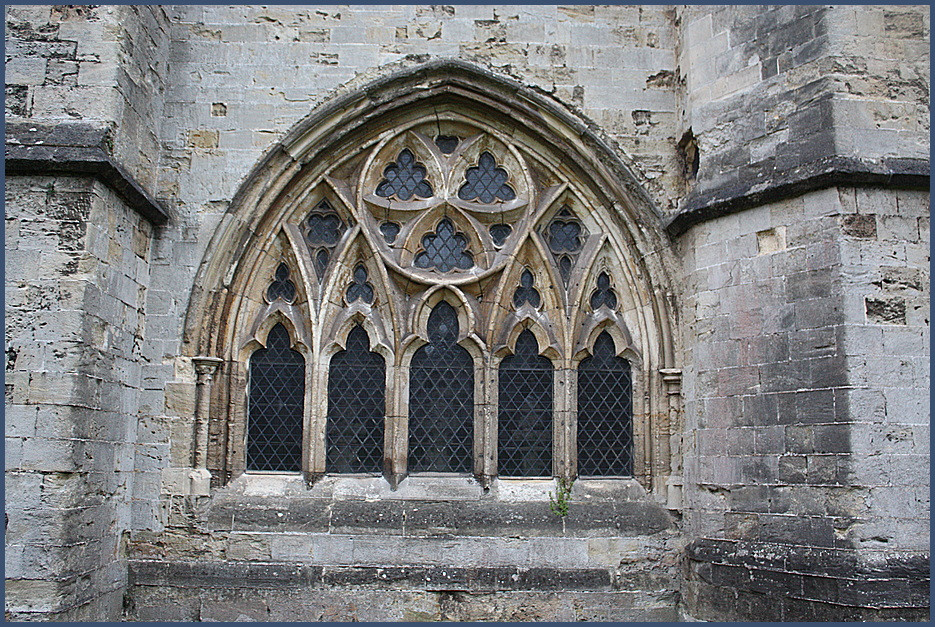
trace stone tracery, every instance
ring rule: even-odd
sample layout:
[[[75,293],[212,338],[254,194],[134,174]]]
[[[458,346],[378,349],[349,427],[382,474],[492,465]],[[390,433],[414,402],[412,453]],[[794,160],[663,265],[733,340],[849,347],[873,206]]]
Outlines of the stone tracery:
[[[489,381],[525,329],[534,334],[538,353],[554,361],[556,391],[570,384],[578,362],[589,355],[597,331],[610,330],[624,356],[637,359],[634,370],[634,442],[632,475],[650,485],[653,443],[640,439],[648,430],[650,396],[638,392],[653,384],[656,375],[645,367],[660,357],[641,358],[652,351],[644,304],[647,297],[628,236],[622,237],[612,215],[584,179],[514,131],[504,134],[498,123],[456,107],[440,114],[434,108],[347,150],[327,165],[306,166],[284,187],[278,219],[264,229],[272,234],[279,227],[284,236],[279,239],[299,265],[300,297],[279,315],[309,332],[303,470],[310,482],[328,471],[325,452],[326,410],[322,390],[327,390],[329,358],[344,347],[348,332],[356,325],[368,334],[371,348],[386,359],[386,404],[383,473],[394,487],[408,472],[411,400],[397,382],[406,378],[414,355],[428,340],[426,318],[440,301],[448,301],[459,316],[457,344],[470,353],[475,375],[473,410],[473,474],[484,484],[497,474],[496,384]],[[574,398],[557,392],[554,401],[554,473],[575,476]],[[228,412],[228,448],[222,462],[234,477],[245,468],[237,442],[243,435],[242,420],[234,410]],[[611,278],[620,310],[602,306],[596,315],[587,307],[596,288],[597,265]],[[231,330],[241,325],[256,328],[265,313],[243,301]],[[256,257],[251,271],[242,262],[234,280],[240,293],[248,294],[263,257]],[[460,191],[485,173],[488,178],[469,200]],[[246,393],[242,379],[232,378],[231,400]],[[514,308],[518,287],[525,291],[522,306]],[[245,347],[239,359],[250,359]]]

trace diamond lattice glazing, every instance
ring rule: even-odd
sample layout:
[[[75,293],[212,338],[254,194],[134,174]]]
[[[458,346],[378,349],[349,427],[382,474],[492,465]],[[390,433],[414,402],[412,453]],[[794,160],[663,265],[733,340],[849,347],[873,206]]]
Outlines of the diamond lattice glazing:
[[[246,462],[248,470],[269,471],[300,471],[304,404],[304,359],[301,354],[291,349],[289,333],[282,324],[276,324],[268,334],[267,347],[254,352],[250,361],[249,419]]]
[[[496,200],[507,201],[515,199],[516,195],[511,186],[506,183],[510,176],[505,169],[497,166],[496,161],[492,154],[485,151],[479,157],[478,166],[468,168],[465,173],[466,182],[459,188],[458,197],[463,200],[477,200],[482,203],[491,203]]]
[[[552,476],[552,468],[553,367],[548,359],[538,354],[538,345],[532,332],[527,329],[517,337],[515,354],[504,359],[500,365],[498,379],[498,475],[503,476]]]
[[[415,256],[415,265],[420,268],[434,269],[440,272],[447,272],[455,268],[468,269],[473,266],[473,257],[467,249],[467,239],[464,235],[455,232],[453,223],[445,217],[438,224],[434,233],[429,233],[423,236],[422,241],[423,251]]]
[[[582,360],[578,370],[577,424],[578,475],[583,476],[632,476],[632,386],[630,365],[628,361],[616,356],[613,340],[606,331],[600,334],[595,343],[593,356]]]
[[[473,361],[467,351],[456,344],[459,327],[456,310],[444,301],[436,305],[429,317],[428,328],[430,343],[416,350],[410,366],[409,471],[468,472],[472,471],[474,384]]]
[[[377,473],[382,469],[385,405],[385,362],[382,356],[369,350],[369,338],[362,326],[356,325],[349,334],[345,350],[339,352],[332,357],[330,368],[328,391],[328,415],[326,431],[326,470],[333,473]]]
[[[376,195],[387,198],[395,195],[399,200],[406,201],[410,200],[414,195],[420,198],[428,198],[432,196],[433,192],[431,187],[425,179],[426,173],[426,168],[417,162],[413,154],[408,148],[404,148],[400,153],[395,162],[387,165],[383,173],[384,177],[375,190]]]

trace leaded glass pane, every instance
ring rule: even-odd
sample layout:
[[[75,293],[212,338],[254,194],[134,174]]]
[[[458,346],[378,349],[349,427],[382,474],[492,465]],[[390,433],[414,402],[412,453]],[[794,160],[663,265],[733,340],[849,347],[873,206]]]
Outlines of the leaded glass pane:
[[[553,377],[552,362],[538,354],[538,345],[532,332],[527,329],[520,334],[517,340],[515,354],[504,359],[499,367],[498,418],[498,463],[500,476],[552,476]]]
[[[443,154],[452,154],[460,141],[458,137],[454,136],[439,135],[435,139],[435,143]]]
[[[574,219],[566,220],[555,218],[550,223],[548,229],[548,245],[553,252],[558,253],[563,251],[574,252],[578,251],[582,246],[580,237],[582,228],[579,223]]]
[[[415,258],[415,265],[420,268],[427,269],[434,269],[440,272],[447,272],[455,268],[468,269],[473,266],[473,257],[467,249],[467,239],[464,235],[457,233],[451,220],[444,218],[438,224],[434,233],[428,233],[422,237],[423,251],[417,254]]]
[[[322,200],[309,215],[306,220],[305,228],[306,238],[311,247],[334,247],[338,242],[345,227],[326,199]]]
[[[630,364],[627,360],[616,356],[613,338],[605,331],[600,334],[595,342],[593,355],[581,361],[578,371],[577,422],[578,474],[582,476],[632,476],[632,385]]]
[[[436,305],[429,317],[428,324],[429,343],[415,351],[410,367],[409,472],[431,471],[436,472],[472,472],[474,381],[473,361],[469,353],[456,343],[459,328],[456,310],[444,301]]]
[[[291,349],[289,333],[282,324],[276,324],[269,333],[266,347],[253,352],[250,363],[249,417],[246,462],[247,470],[266,471],[301,471],[301,466],[305,383],[304,378],[304,359],[301,354]]]
[[[267,301],[272,302],[280,298],[290,304],[294,301],[296,294],[295,284],[289,279],[290,273],[288,266],[284,263],[280,263],[276,270],[274,279],[270,284],[267,290]]]
[[[431,187],[425,179],[426,173],[426,168],[415,160],[415,156],[408,148],[404,148],[400,153],[395,162],[386,166],[383,173],[384,177],[375,190],[376,195],[387,198],[394,195],[400,200],[409,201],[414,195],[421,198],[428,198],[432,196],[433,192]]]
[[[380,230],[387,244],[391,244],[395,241],[400,231],[400,224],[393,222],[387,221],[380,224]]]
[[[368,304],[373,304],[374,292],[372,285],[368,281],[368,274],[366,269],[362,264],[358,264],[354,271],[351,283],[348,287],[346,293],[346,299],[349,304],[359,299]]]
[[[382,470],[385,405],[385,362],[382,356],[369,350],[369,338],[362,326],[356,325],[349,334],[345,350],[339,352],[331,358],[328,391],[328,414],[326,432],[326,471],[336,473],[378,473]]]
[[[318,251],[315,257],[315,263],[317,272],[318,270],[319,279],[323,277],[329,261],[329,255],[326,249],[322,249]]]
[[[502,246],[512,231],[512,227],[507,224],[494,224],[489,227],[490,234],[493,241],[496,246]]]
[[[530,270],[524,269],[521,275],[520,284],[514,292],[513,301],[515,307],[518,308],[527,302],[534,307],[538,307],[541,301],[539,293],[534,287],[534,278]]]
[[[597,281],[597,288],[592,294],[590,300],[591,307],[595,310],[605,305],[612,310],[616,309],[617,303],[617,298],[615,292],[610,286],[610,281],[609,276],[603,272],[599,274]]]
[[[465,173],[466,182],[459,188],[458,197],[463,200],[477,200],[482,203],[492,203],[496,200],[507,201],[512,200],[516,197],[513,188],[506,183],[510,176],[505,169],[497,166],[494,156],[490,153],[485,151],[479,157],[478,166],[468,168]]]

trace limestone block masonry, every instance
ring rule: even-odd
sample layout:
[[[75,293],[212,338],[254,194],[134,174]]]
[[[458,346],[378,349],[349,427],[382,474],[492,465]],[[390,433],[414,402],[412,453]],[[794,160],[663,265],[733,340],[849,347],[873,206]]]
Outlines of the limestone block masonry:
[[[929,603],[929,8],[925,6],[156,6],[6,6],[5,616],[9,621],[393,620],[929,620]],[[411,355],[428,341],[427,317],[443,301],[458,312],[458,342],[474,362],[470,473],[410,473],[409,383]],[[358,324],[386,365],[386,410],[377,470],[341,474],[329,470],[329,365]],[[553,369],[551,476],[500,477],[498,367],[528,329]],[[305,372],[293,472],[259,472],[249,465],[251,364],[275,324],[282,324]],[[628,384],[610,392],[629,399],[626,436],[613,440],[632,465],[626,476],[577,476],[580,451],[578,366],[594,355],[599,334],[628,365]],[[444,240],[444,219],[471,266],[418,265],[428,235]],[[407,148],[423,195],[377,191]],[[324,200],[342,225],[327,245],[309,240],[306,220]],[[504,187],[459,196],[462,184],[484,168]],[[289,270],[292,300],[266,292],[281,263]],[[565,511],[551,503],[572,478]],[[371,299],[349,297],[351,281]]]

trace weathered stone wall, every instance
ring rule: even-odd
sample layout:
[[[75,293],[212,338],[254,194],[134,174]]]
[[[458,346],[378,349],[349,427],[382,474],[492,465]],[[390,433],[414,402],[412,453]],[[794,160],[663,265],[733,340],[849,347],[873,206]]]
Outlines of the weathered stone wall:
[[[692,227],[682,239],[687,281],[682,333],[687,334],[684,385],[686,420],[686,534],[690,537],[685,588],[687,607],[700,618],[749,620],[770,614],[784,620],[880,618],[927,615],[927,521],[928,397],[927,194],[833,187]]]
[[[60,6],[6,7],[6,121],[26,122],[7,132],[7,143],[20,150],[32,130],[42,137],[34,150],[49,155],[51,167],[28,148],[17,153],[30,175],[12,177],[8,162],[6,193],[7,254],[6,274],[7,466],[6,610],[9,617],[100,620],[120,615],[127,575],[124,531],[130,526],[130,499],[140,458],[147,455],[135,447],[152,227],[125,198],[101,182],[103,172],[118,179],[128,170],[137,181],[130,191],[138,197],[155,184],[162,85],[166,74],[167,14],[159,7],[94,7]],[[45,172],[96,172],[98,177],[41,176]],[[92,137],[102,145],[85,144]]]
[[[113,617],[120,611],[127,574],[123,531],[129,527],[129,495],[133,481],[135,426],[138,411],[144,306],[149,275],[151,227],[102,184],[83,178],[55,177],[8,177],[6,183],[6,517],[6,611],[9,618],[94,619]]]
[[[633,480],[577,481],[564,520],[550,511],[548,495],[555,483],[547,480],[498,480],[487,493],[471,478],[410,477],[394,492],[383,478],[326,477],[309,491],[298,476],[244,475],[202,502],[193,516],[189,497],[177,497],[164,533],[137,532],[131,541],[131,620],[231,620],[240,615],[262,620],[677,620],[680,541],[675,521],[661,505],[646,502],[644,490]]]
[[[724,203],[737,202],[751,206],[768,200],[769,192],[797,186],[804,190],[822,186],[821,177],[834,173],[889,175],[888,181],[910,172],[926,174],[929,148],[929,11],[927,7],[831,7],[815,5],[782,5],[778,6],[697,6],[680,9],[679,70],[685,89],[680,98],[680,136],[687,141],[682,151],[697,149],[697,172],[690,184],[690,193],[679,202],[682,211],[715,210]]]
[[[160,151],[158,135],[167,76],[169,22],[166,8],[151,5],[131,6],[6,6],[6,49],[9,60],[6,65],[6,114],[8,120],[27,119],[49,121],[93,121],[119,129],[113,136],[112,154],[148,192],[154,191]]]

